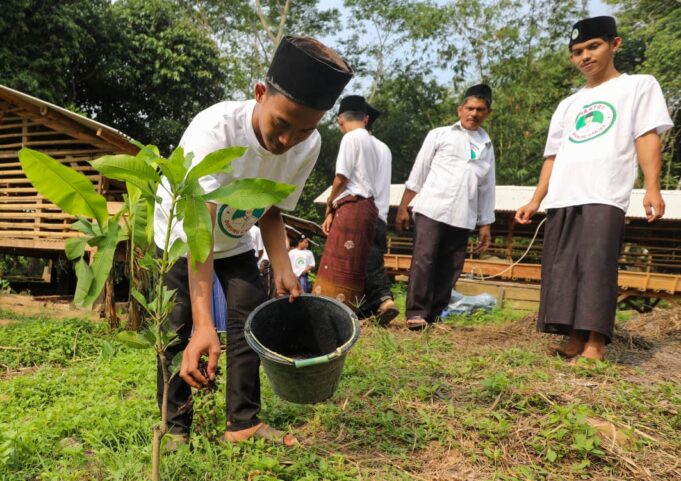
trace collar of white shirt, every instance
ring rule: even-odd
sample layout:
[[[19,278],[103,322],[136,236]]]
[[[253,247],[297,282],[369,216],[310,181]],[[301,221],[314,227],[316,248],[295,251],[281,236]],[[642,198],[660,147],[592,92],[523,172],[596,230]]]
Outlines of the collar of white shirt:
[[[491,145],[491,139],[485,130],[481,127],[476,131],[480,134],[480,135],[482,142],[487,146]],[[450,128],[453,130],[458,130],[466,133],[466,129],[462,126],[460,121],[458,121]]]

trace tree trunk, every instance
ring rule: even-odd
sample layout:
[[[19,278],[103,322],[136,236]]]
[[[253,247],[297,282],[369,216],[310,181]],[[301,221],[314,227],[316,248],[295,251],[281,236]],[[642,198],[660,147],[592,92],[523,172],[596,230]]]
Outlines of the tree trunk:
[[[111,329],[119,329],[120,323],[116,311],[115,304],[114,287],[113,276],[110,274],[106,281],[105,288],[105,296],[104,305],[105,317],[109,323]]]

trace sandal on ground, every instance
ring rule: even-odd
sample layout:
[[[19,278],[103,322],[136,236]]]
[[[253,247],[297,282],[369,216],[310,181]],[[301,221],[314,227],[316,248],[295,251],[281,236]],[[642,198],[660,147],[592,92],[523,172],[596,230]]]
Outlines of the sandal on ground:
[[[407,326],[409,330],[414,331],[419,331],[424,329],[428,326],[428,322],[424,318],[420,317],[413,317],[415,318],[410,318],[406,320]]]
[[[292,447],[299,444],[298,440],[294,436],[275,429],[265,423],[261,423],[249,428],[238,431],[226,431],[223,438],[226,442],[235,443],[243,442],[252,439],[261,439],[288,447]]]
[[[399,312],[392,300],[387,300],[382,303],[377,312],[375,316],[378,324],[383,327],[387,327],[394,318],[398,316]],[[382,306],[385,304],[385,307]]]

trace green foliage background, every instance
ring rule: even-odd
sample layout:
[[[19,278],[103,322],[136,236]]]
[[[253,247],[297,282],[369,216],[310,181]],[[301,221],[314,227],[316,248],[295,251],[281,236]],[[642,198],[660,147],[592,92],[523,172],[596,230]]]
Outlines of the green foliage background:
[[[494,112],[487,123],[497,153],[497,175],[499,184],[531,185],[537,181],[550,116],[560,100],[581,86],[580,74],[569,64],[566,42],[571,23],[589,14],[587,0],[488,0],[435,2],[431,0],[344,0],[344,12],[326,7],[318,0],[291,0],[287,12],[281,0],[262,0],[260,12],[253,0],[68,0],[58,2],[35,0],[5,0],[0,18],[0,83],[96,118],[143,142],[158,144],[165,152],[175,145],[194,114],[220,100],[250,98],[254,82],[262,79],[277,38],[285,33],[319,36],[347,57],[356,71],[356,79],[345,92],[363,94],[385,112],[375,126],[375,134],[389,145],[394,155],[393,183],[403,183],[427,130],[456,121],[456,105],[466,86],[481,81],[491,83],[495,93]],[[606,0],[614,9],[624,41],[616,63],[623,72],[653,74],[660,82],[677,125],[681,122],[681,3],[667,0]],[[323,139],[322,152],[295,214],[320,219],[312,200],[331,183],[340,135],[332,111],[319,126]],[[664,188],[677,188],[681,176],[680,127],[664,136]]]

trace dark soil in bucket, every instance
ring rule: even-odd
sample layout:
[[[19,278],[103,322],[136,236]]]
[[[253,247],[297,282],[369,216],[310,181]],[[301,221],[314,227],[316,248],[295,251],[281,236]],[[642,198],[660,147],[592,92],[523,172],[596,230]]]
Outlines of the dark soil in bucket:
[[[353,333],[351,322],[347,322],[348,314],[341,306],[310,296],[306,297],[292,303],[286,302],[275,302],[263,306],[257,316],[258,320],[251,325],[252,333],[266,348],[283,356],[295,359],[306,359],[320,356],[331,353],[350,339]]]

